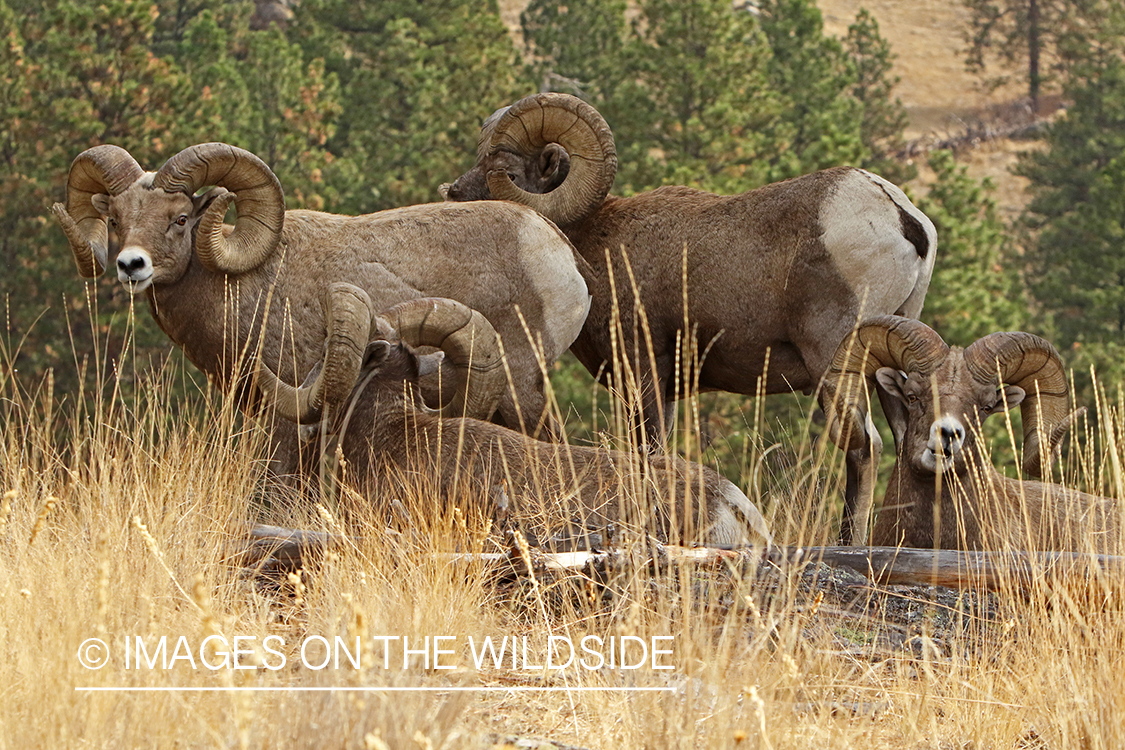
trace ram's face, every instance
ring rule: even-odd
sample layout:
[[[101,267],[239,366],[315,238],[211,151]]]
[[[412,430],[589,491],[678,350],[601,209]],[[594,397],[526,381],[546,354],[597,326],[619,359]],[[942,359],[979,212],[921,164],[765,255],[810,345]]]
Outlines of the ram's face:
[[[538,154],[523,154],[501,147],[492,153],[492,136],[499,119],[509,108],[504,108],[493,113],[483,124],[478,142],[477,161],[471,169],[459,177],[450,185],[443,185],[441,189],[443,198],[450,201],[488,200],[493,198],[487,183],[487,175],[494,171],[504,171],[516,186],[529,193],[542,194],[552,191],[562,183],[569,171],[569,153],[558,144],[549,144]]]
[[[173,283],[185,273],[191,259],[193,232],[200,215],[198,202],[185,195],[147,187],[142,180],[115,197],[96,195],[93,200],[95,206],[105,219],[111,231],[116,235],[118,252],[115,259],[111,256],[119,280],[136,295],[152,285]]]
[[[917,473],[934,474],[960,470],[965,467],[966,457],[973,447],[983,421],[989,416],[1015,406],[1023,400],[1024,391],[1016,386],[1003,387],[978,381],[970,376],[959,350],[955,349],[936,371],[928,375],[912,372],[908,374],[891,368],[882,368],[876,374],[879,383],[890,395],[903,403],[907,413],[906,431],[902,443],[900,459]]]

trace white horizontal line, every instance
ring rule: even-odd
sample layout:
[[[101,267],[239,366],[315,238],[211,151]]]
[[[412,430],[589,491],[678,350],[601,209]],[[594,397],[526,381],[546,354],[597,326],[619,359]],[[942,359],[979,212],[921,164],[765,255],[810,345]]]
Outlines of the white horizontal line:
[[[677,689],[673,687],[552,687],[518,686],[505,687],[495,686],[469,687],[460,686],[440,687],[324,687],[317,686],[273,687],[139,687],[90,687],[78,686],[73,689],[78,692],[672,692]]]

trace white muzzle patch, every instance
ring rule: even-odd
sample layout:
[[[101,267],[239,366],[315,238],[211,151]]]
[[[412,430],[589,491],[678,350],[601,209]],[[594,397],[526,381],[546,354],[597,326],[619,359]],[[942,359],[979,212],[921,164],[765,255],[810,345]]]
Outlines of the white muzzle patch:
[[[143,249],[137,246],[130,246],[123,249],[119,254],[116,261],[118,279],[129,288],[131,293],[135,295],[144,291],[151,283],[154,271],[151,256]]]
[[[966,432],[964,426],[959,419],[949,416],[942,416],[931,425],[929,440],[920,462],[926,469],[939,473],[943,473],[951,468],[957,455],[963,447]]]

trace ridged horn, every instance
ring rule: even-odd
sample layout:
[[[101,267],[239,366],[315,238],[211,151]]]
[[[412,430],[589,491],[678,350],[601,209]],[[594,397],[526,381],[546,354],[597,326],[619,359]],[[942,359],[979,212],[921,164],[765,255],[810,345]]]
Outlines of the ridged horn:
[[[1051,457],[1068,424],[1068,387],[1064,368],[1057,350],[1046,340],[1029,333],[1019,332],[1000,332],[983,337],[964,350],[965,364],[973,378],[982,383],[1003,383],[1021,388],[1027,393],[1021,407],[1023,430],[1023,473],[1031,477],[1042,478],[1042,459]]]
[[[123,148],[112,145],[101,145],[83,151],[73,160],[68,176],[66,204],[55,203],[51,209],[66,235],[71,247],[79,273],[85,278],[96,278],[104,272],[108,255],[108,233],[105,221],[92,202],[93,196],[98,194],[119,195],[145,173],[134,158]]]
[[[275,174],[259,157],[245,150],[223,143],[204,143],[186,148],[168,160],[157,173],[153,183],[156,188],[193,195],[202,187],[212,185],[225,188],[231,192],[216,197],[206,209],[197,229],[196,251],[201,263],[212,271],[231,274],[243,273],[257,267],[270,257],[279,243],[284,220],[285,206],[282,188]],[[222,226],[226,211],[233,200],[238,214],[234,232],[228,237],[224,237]]]
[[[544,93],[525,97],[510,107],[497,123],[487,150],[491,153],[507,151],[526,156],[536,156],[550,143],[560,144],[570,155],[569,173],[561,185],[549,193],[541,195],[527,192],[516,186],[502,169],[489,172],[486,179],[492,196],[497,199],[510,200],[528,206],[560,225],[568,225],[586,216],[603,201],[612,186],[617,170],[617,159],[613,135],[607,123],[592,106],[573,96],[555,93]]]
[[[464,416],[487,420],[495,411],[507,384],[507,380],[495,330],[483,315],[459,302],[445,298],[418,298],[401,303],[378,314],[395,330],[400,338],[411,346],[432,346],[442,350],[457,372],[454,398],[440,410],[441,416]]]
[[[886,367],[924,374],[932,372],[947,355],[949,348],[936,332],[918,320],[896,316],[879,316],[863,322],[838,347],[830,367],[823,380],[823,403],[828,421],[830,438],[841,448],[857,448],[864,436],[862,424],[868,405],[866,391],[879,368]]]
[[[315,422],[320,419],[325,405],[337,405],[349,397],[359,378],[364,353],[373,323],[372,306],[369,296],[362,289],[346,283],[334,283],[329,288],[325,303],[326,325],[328,334],[324,359],[300,387],[295,387],[281,380],[264,364],[258,364],[258,386],[267,402],[280,416],[300,424]]]

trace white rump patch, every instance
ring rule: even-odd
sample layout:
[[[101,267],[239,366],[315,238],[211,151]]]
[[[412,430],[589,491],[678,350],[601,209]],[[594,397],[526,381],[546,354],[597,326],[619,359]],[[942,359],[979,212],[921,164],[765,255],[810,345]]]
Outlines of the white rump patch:
[[[913,206],[899,188],[877,176],[859,169],[844,175],[822,206],[818,218],[823,230],[822,240],[829,255],[849,287],[853,289],[864,306],[860,317],[897,311],[920,284],[923,290],[928,287],[935,253],[931,246],[925,259],[920,258],[914,245],[904,237],[899,210],[900,206],[922,222],[933,240],[932,222]]]

